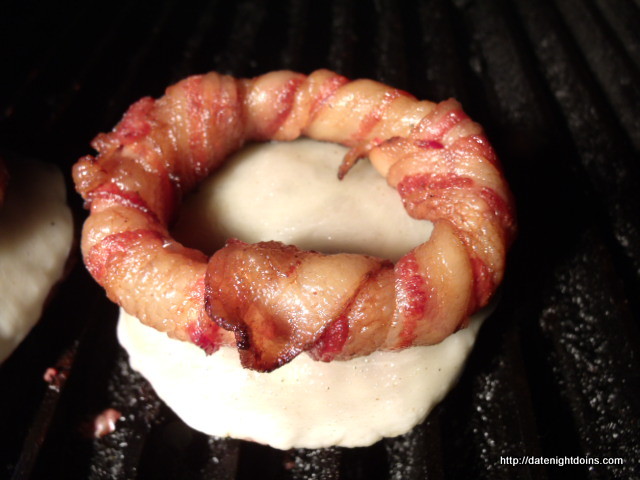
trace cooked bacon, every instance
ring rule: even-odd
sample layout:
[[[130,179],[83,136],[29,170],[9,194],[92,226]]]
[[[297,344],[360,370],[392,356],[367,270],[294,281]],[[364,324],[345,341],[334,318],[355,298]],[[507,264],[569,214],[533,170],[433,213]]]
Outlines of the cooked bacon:
[[[480,126],[469,119],[454,99],[435,104],[370,80],[350,80],[324,69],[307,76],[287,71],[273,72],[247,81],[213,73],[188,78],[169,88],[159,100],[144,98],[132,106],[112,133],[99,135],[93,143],[99,155],[83,157],[74,167],[75,184],[91,212],[83,231],[83,253],[90,272],[106,290],[110,298],[145,323],[182,340],[191,341],[211,353],[220,345],[237,344],[244,367],[265,371],[276,369],[304,351],[323,361],[351,358],[381,349],[388,350],[437,343],[465,325],[469,314],[486,305],[503,278],[506,252],[515,235],[516,224],[512,198],[496,156]],[[394,264],[384,260],[353,254],[325,255],[270,241],[252,245],[233,240],[209,258],[172,240],[167,229],[182,197],[246,141],[292,140],[303,135],[352,147],[338,173],[341,178],[359,158],[366,156],[401,196],[409,216],[434,222],[432,237]]]
[[[289,361],[300,353],[311,349],[318,340],[318,333],[336,319],[354,317],[355,323],[348,328],[358,328],[363,305],[368,318],[364,321],[378,321],[382,324],[389,323],[391,311],[379,313],[372,311],[381,297],[392,298],[393,284],[388,282],[375,288],[373,277],[386,274],[390,281],[393,266],[390,262],[372,257],[350,254],[327,255],[303,250],[276,242],[263,242],[251,245],[233,239],[214,255],[209,263],[206,281],[207,306],[210,316],[224,328],[235,332],[242,362],[260,370],[270,370]]]

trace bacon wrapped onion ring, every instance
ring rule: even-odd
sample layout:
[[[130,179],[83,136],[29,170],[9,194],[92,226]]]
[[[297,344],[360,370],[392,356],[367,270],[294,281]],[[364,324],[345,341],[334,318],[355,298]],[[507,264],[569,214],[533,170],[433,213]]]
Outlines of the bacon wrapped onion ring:
[[[270,372],[305,351],[322,361],[347,359],[377,351],[438,343],[465,324],[469,315],[487,304],[504,275],[506,250],[515,236],[515,220],[512,199],[495,154],[480,126],[469,119],[454,99],[438,103],[418,100],[404,92],[370,80],[352,80],[323,69],[306,75],[286,71],[274,72],[252,79],[239,79],[214,73],[190,77],[169,88],[161,99],[144,98],[133,105],[111,133],[98,135],[92,144],[99,155],[80,158],[73,171],[75,185],[91,211],[83,230],[82,248],[86,266],[111,299],[147,325],[212,352],[222,345],[237,344],[243,367]],[[435,225],[430,239],[405,255],[394,265],[386,260],[355,254],[325,255],[270,241],[251,245],[232,239],[210,258],[173,240],[168,229],[183,196],[220,165],[226,157],[248,141],[292,140],[301,136],[339,143],[351,148],[338,172],[341,178],[359,158],[366,156],[401,196],[407,212],[414,218],[429,220]]]

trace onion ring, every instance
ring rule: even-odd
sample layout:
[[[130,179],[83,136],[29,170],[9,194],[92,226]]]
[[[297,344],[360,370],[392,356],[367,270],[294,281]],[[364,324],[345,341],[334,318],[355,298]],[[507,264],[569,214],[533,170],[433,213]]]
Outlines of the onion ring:
[[[260,371],[271,371],[305,351],[322,361],[346,359],[375,352],[437,343],[466,324],[469,315],[487,304],[503,278],[507,250],[515,237],[516,225],[513,200],[494,151],[479,125],[468,118],[455,99],[437,103],[419,100],[407,93],[371,80],[349,80],[325,69],[307,75],[286,71],[273,72],[251,79],[239,79],[215,73],[192,76],[170,87],[161,99],[144,98],[132,105],[112,133],[98,135],[92,144],[99,155],[80,158],[73,170],[75,185],[91,212],[83,228],[82,248],[86,266],[111,299],[144,323],[183,341],[190,341],[211,353],[221,345],[237,344],[243,366]],[[342,178],[358,159],[366,156],[400,195],[409,216],[434,222],[432,237],[396,262],[355,254],[324,255],[269,241],[251,245],[232,239],[210,258],[173,240],[168,230],[182,197],[219,166],[227,156],[249,141],[292,140],[301,136],[343,144],[350,148],[337,174]]]

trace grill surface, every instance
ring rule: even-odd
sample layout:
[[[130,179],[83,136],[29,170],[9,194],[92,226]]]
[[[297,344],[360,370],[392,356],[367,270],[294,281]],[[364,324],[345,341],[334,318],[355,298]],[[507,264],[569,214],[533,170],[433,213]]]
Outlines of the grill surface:
[[[521,230],[513,251],[500,305],[483,330],[459,384],[426,422],[401,438],[385,440],[369,448],[279,451],[246,442],[209,438],[186,427],[130,368],[115,339],[116,310],[85,272],[75,254],[68,279],[57,290],[36,329],[0,370],[0,478],[126,479],[131,478],[234,479],[256,478],[290,479],[640,478],[640,335],[638,329],[640,290],[640,119],[640,7],[638,1],[579,0],[504,1],[428,0],[411,4],[388,0],[315,2],[299,0],[274,3],[243,1],[160,2],[151,10],[144,1],[115,1],[73,9],[57,2],[8,1],[0,20],[0,59],[5,67],[0,92],[0,148],[9,155],[37,157],[58,164],[67,174],[77,158],[89,152],[88,142],[98,132],[110,129],[131,102],[144,95],[160,96],[164,87],[189,74],[215,70],[247,77],[283,67],[306,72],[326,66],[350,77],[371,77],[433,100],[458,97],[471,117],[483,123],[500,155],[517,198]],[[499,457],[622,457],[623,465],[573,466],[503,465]],[[109,406],[124,413],[115,433],[92,441],[81,434],[82,423]],[[51,388],[41,379],[46,367],[62,366],[61,384]],[[70,200],[80,222],[84,215],[78,197],[70,191]]]

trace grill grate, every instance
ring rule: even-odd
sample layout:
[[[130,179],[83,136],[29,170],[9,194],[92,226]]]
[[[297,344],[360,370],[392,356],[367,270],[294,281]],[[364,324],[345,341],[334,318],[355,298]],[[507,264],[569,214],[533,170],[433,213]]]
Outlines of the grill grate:
[[[203,0],[188,3],[167,0],[150,9],[144,1],[117,1],[78,8],[45,2],[9,2],[0,21],[0,57],[7,66],[0,91],[0,145],[5,152],[40,157],[68,171],[95,133],[112,127],[129,104],[143,95],[160,96],[164,87],[192,73],[216,70],[245,77],[284,67],[307,72],[324,66],[351,77],[371,77],[436,101],[455,95],[472,117],[484,124],[503,162],[518,202],[521,227],[498,309],[485,326],[458,385],[423,425],[399,438],[385,440],[369,448],[279,451],[246,442],[209,438],[184,426],[130,367],[115,338],[116,310],[76,261],[68,280],[61,284],[33,333],[0,369],[1,398],[0,478],[128,478],[235,479],[328,479],[587,478],[640,478],[640,331],[640,220],[639,122],[640,92],[640,5],[635,1],[577,0],[429,0],[404,4],[387,0],[314,2],[306,0],[280,2]],[[500,456],[621,457],[624,465],[574,466],[500,465]],[[82,422],[109,406],[124,413],[115,433],[90,441],[79,432]],[[46,367],[64,366],[65,377],[55,389],[40,380]],[[79,198],[69,195],[79,219],[83,217]]]

